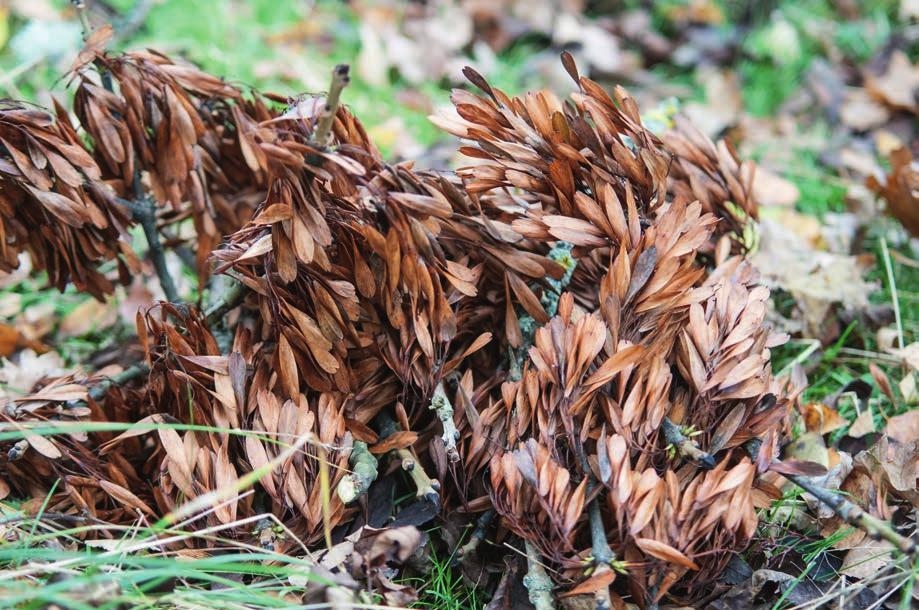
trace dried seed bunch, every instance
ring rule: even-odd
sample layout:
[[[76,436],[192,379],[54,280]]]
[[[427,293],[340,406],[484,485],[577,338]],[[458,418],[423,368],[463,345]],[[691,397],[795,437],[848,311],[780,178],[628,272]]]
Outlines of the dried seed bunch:
[[[169,441],[159,433],[163,454],[158,470],[149,474],[158,487],[153,491],[161,514],[174,510],[182,502],[221,490],[232,489],[242,474],[262,467],[276,459],[296,439],[310,435],[317,443],[289,456],[259,480],[268,497],[228,498],[208,519],[224,525],[254,514],[253,503],[271,502],[271,511],[288,518],[287,525],[302,541],[313,542],[321,538],[323,517],[320,487],[312,483],[318,479],[321,459],[333,463],[331,485],[337,484],[347,465],[347,454],[334,449],[342,444],[346,429],[337,395],[326,393],[310,397],[300,394],[294,399],[279,399],[279,381],[263,343],[253,336],[250,321],[238,324],[230,353],[222,355],[205,319],[198,311],[183,312],[168,304],[147,313],[142,334],[149,338],[151,373],[147,384],[148,404],[161,406],[157,416],[167,416],[170,420],[248,434],[211,431],[176,432]],[[330,514],[333,524],[340,522],[345,507],[333,498]],[[319,445],[330,449],[321,457]]]
[[[139,51],[112,55],[104,51],[108,28],[96,32],[73,66],[71,79],[76,83],[74,110],[93,145],[93,153],[119,197],[126,200],[153,199],[162,226],[191,218],[195,228],[199,277],[203,281],[208,274],[207,260],[222,236],[239,229],[249,218],[255,205],[262,200],[267,184],[259,158],[251,158],[248,130],[253,123],[268,120],[278,114],[270,100],[259,96],[245,96],[240,89],[190,65],[178,62],[154,51]]]
[[[635,208],[640,215],[648,216],[670,201],[687,204],[699,200],[705,212],[720,220],[713,237],[729,236],[726,246],[742,247],[742,230],[746,221],[757,214],[752,194],[753,165],[740,164],[732,148],[725,141],[716,145],[684,120],[662,140],[643,127],[637,106],[624,88],[615,86],[612,97],[598,84],[580,75],[567,54],[563,64],[580,88],[565,104],[549,91],[530,92],[522,98],[510,98],[468,67],[464,74],[486,93],[481,97],[464,90],[453,91],[455,115],[444,113],[430,118],[448,132],[476,143],[459,150],[476,160],[476,164],[459,171],[470,194],[487,194],[482,205],[501,210],[528,209],[528,214],[516,221],[515,229],[527,238],[565,240],[582,247],[597,247],[619,242],[626,228],[611,207]]]
[[[117,204],[110,189],[101,182],[102,172],[74,129],[66,112],[57,106],[57,116],[24,104],[0,101],[0,270],[8,272],[19,266],[19,253],[28,252],[35,268],[47,270],[50,282],[61,290],[71,281],[79,289],[101,299],[113,289],[112,282],[97,269],[105,261],[117,261],[120,278],[125,279],[138,268],[136,259],[126,240],[125,231],[131,222],[129,213]]]
[[[274,374],[262,383],[277,394],[277,401],[327,402],[334,411],[321,416],[342,418],[345,424],[334,443],[349,449],[354,439],[370,444],[370,451],[379,454],[415,449],[397,459],[423,469],[418,456],[445,423],[429,407],[446,378],[456,372],[463,359],[487,343],[489,334],[472,332],[479,326],[464,323],[470,313],[466,304],[475,296],[482,269],[471,264],[465,246],[480,241],[481,225],[465,221],[455,209],[471,209],[464,195],[448,177],[413,172],[410,165],[390,166],[383,163],[358,121],[346,109],[338,109],[331,126],[331,148],[321,148],[313,138],[323,105],[312,98],[300,102],[283,115],[254,128],[254,144],[267,159],[268,196],[250,223],[234,235],[216,255],[225,267],[232,268],[257,295],[259,314],[252,334],[272,347],[270,369]],[[431,456],[441,479],[450,460],[449,443],[431,441]],[[307,480],[307,492],[316,491],[317,477]],[[429,488],[419,486],[418,497],[428,496]]]
[[[96,204],[153,194],[162,224],[192,217],[197,228],[199,273],[206,278],[210,261],[245,285],[247,299],[229,315],[207,315],[188,305],[163,304],[138,317],[137,329],[149,372],[134,386],[88,396],[82,379],[47,380],[3,417],[18,424],[55,416],[62,401],[84,401],[60,412],[80,420],[191,424],[210,428],[33,440],[8,448],[2,467],[7,486],[21,492],[47,490],[55,477],[65,475],[53,506],[127,523],[137,511],[159,517],[189,502],[214,501],[197,526],[226,524],[269,511],[299,539],[314,545],[334,527],[352,528],[369,517],[354,500],[375,480],[402,466],[422,502],[434,500],[450,518],[493,510],[499,515],[498,537],[511,533],[552,565],[560,594],[593,594],[605,605],[626,594],[647,605],[668,596],[691,601],[749,539],[756,523],[752,500],[757,468],[740,447],[749,440],[767,437],[770,449],[783,432],[790,399],[772,378],[769,349],[783,341],[763,326],[767,293],[742,257],[744,223],[757,213],[749,188],[752,173],[725,144],[714,145],[683,124],[660,139],[643,127],[636,105],[621,87],[611,96],[564,60],[579,89],[564,103],[544,91],[512,99],[470,70],[466,75],[486,94],[454,93],[457,117],[436,121],[469,143],[461,149],[477,162],[452,176],[384,163],[356,116],[322,96],[301,98],[280,112],[265,97],[247,97],[221,81],[152,52],[109,57],[92,43],[77,63],[77,113],[92,141],[79,187],[108,195]],[[27,127],[12,129],[17,155],[0,169],[19,183],[33,210],[41,210],[35,179],[19,167],[20,156],[37,172],[29,139],[48,129],[69,146],[78,145],[76,134],[25,115]],[[250,471],[263,472],[253,494],[235,495],[235,484]],[[72,264],[84,274],[114,253],[101,252]],[[233,534],[252,544],[264,543],[257,532],[239,527]],[[294,439],[311,439],[299,452],[286,450]],[[21,212],[2,207],[4,227]],[[360,460],[360,485],[346,472]],[[278,540],[274,548],[294,552],[292,540]],[[88,73],[91,62],[102,75],[97,84]]]
[[[112,55],[103,50],[111,29],[105,28],[95,32],[73,66],[75,114],[87,137],[81,138],[67,112],[57,105],[56,116],[14,101],[0,105],[0,179],[3,183],[0,252],[0,269],[9,270],[18,266],[18,253],[29,250],[37,268],[48,270],[52,284],[61,289],[69,282],[101,299],[113,290],[112,281],[98,267],[107,260],[118,260],[119,281],[125,283],[139,269],[125,231],[139,217],[137,211],[150,203],[152,230],[160,230],[172,246],[180,243],[178,235],[166,233],[166,227],[191,217],[195,228],[197,263],[202,285],[209,274],[208,258],[223,236],[242,227],[267,188],[266,175],[256,160],[247,156],[251,149],[245,131],[252,123],[269,120],[278,114],[271,100],[257,96],[244,97],[242,91],[215,77],[151,51]]]
[[[756,273],[738,258],[726,258],[755,208],[749,193],[750,170],[740,168],[727,145],[714,146],[685,127],[661,141],[643,127],[638,110],[624,89],[616,88],[614,98],[567,64],[580,89],[565,105],[546,92],[512,99],[469,70],[466,76],[486,94],[453,93],[458,118],[439,120],[443,127],[474,144],[461,149],[477,163],[459,171],[469,192],[489,217],[502,220],[521,236],[516,248],[544,256],[564,241],[574,245],[567,293],[549,281],[527,283],[507,270],[503,327],[505,348],[513,354],[526,349],[519,381],[504,382],[495,405],[485,409],[462,449],[464,459],[479,469],[490,454],[490,497],[504,524],[562,570],[561,582],[571,588],[593,570],[596,574],[571,590],[610,599],[610,549],[626,575],[627,591],[649,603],[669,593],[690,597],[719,573],[732,550],[745,546],[756,525],[751,492],[756,469],[739,446],[748,440],[780,431],[789,405],[770,375],[769,348],[784,341],[762,326],[768,290],[756,285]],[[721,263],[714,271],[700,265],[707,260]]]

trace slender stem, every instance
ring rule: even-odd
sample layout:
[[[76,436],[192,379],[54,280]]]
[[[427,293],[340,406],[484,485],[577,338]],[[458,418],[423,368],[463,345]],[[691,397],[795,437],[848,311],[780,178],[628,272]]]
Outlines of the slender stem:
[[[611,564],[616,558],[615,554],[610,547],[608,542],[597,495],[590,503],[588,510],[594,560],[597,574],[611,571]],[[612,603],[609,587],[605,586],[598,589],[595,593],[596,610],[610,610]]]
[[[915,541],[898,533],[891,522],[874,517],[852,502],[839,495],[812,482],[806,477],[782,472],[782,476],[803,489],[829,508],[845,522],[865,532],[875,540],[883,539],[893,544],[896,549],[905,554],[911,556],[915,559],[919,554],[919,550]],[[757,438],[745,443],[744,448],[751,457],[755,461],[761,448],[761,442]]]
[[[897,288],[893,271],[888,247],[886,238],[881,237],[881,249],[888,281],[895,318],[897,332],[898,348],[902,349],[905,345],[901,315]]]
[[[178,245],[172,248],[172,249],[185,265],[188,268],[197,272],[198,266],[195,253],[189,248],[183,245]],[[167,242],[180,240],[177,235],[165,227],[161,227],[160,231],[161,235]]]
[[[335,66],[332,72],[332,79],[324,109],[319,119],[317,128],[315,134],[315,140],[318,145],[323,148],[327,147],[330,138],[332,126],[340,103],[341,92],[350,83],[349,70],[349,66],[345,64],[340,64]]]
[[[94,31],[89,18],[89,14],[84,0],[70,0],[76,10],[81,23],[83,41],[86,42]],[[103,86],[107,91],[112,92],[114,91],[111,75],[102,62],[97,59],[94,64],[98,69]]]
[[[142,27],[148,15],[156,2],[153,0],[138,0],[127,15],[122,19],[113,36],[113,42],[123,41],[129,38]]]
[[[588,502],[588,512],[592,546],[591,550],[597,573],[605,572],[611,570],[611,565],[617,558],[615,553],[609,545],[598,500],[601,495],[597,494]],[[580,443],[575,443],[575,450],[584,472],[588,479],[586,492],[589,497],[596,486],[596,482],[589,464],[585,450]],[[599,588],[595,593],[596,610],[609,610],[613,604],[608,586]]]
[[[121,372],[111,377],[104,379],[92,387],[89,391],[89,395],[92,399],[97,401],[103,398],[111,387],[116,385],[120,386],[140,377],[149,372],[149,367],[145,362],[135,364]]]
[[[225,317],[227,312],[240,303],[245,294],[241,283],[230,275],[216,274],[211,276],[208,282],[207,298],[204,304],[203,309],[208,320],[210,330],[216,341],[221,354],[228,354],[233,346],[234,335]]]
[[[416,489],[417,498],[426,500],[440,508],[440,494],[441,486],[439,481],[428,476],[415,455],[409,448],[403,448],[390,452],[399,461],[401,466],[410,476]],[[392,417],[382,412],[376,418],[374,423],[379,432],[379,439],[384,439],[401,429],[399,425]]]
[[[82,29],[82,37],[85,42],[93,31],[89,18],[87,8],[84,0],[71,0],[71,3],[77,12],[79,20],[80,20]]]
[[[174,281],[166,263],[165,252],[157,230],[156,221],[156,207],[154,201],[144,197],[140,213],[135,212],[135,218],[142,226],[148,245],[149,253],[162,288],[167,300],[171,302],[178,302],[179,296]]]
[[[608,565],[617,559],[614,552],[609,546],[599,506],[596,496],[591,499],[588,505],[588,509],[592,544],[592,554],[596,565]],[[588,478],[586,493],[590,497],[596,485],[584,448],[580,443],[575,443],[575,450],[582,469]]]
[[[245,286],[239,281],[234,279],[226,288],[219,300],[215,302],[205,310],[205,315],[208,323],[212,323],[222,319],[224,315],[242,303],[247,293]]]
[[[496,513],[493,509],[489,509],[480,516],[476,523],[476,526],[468,542],[461,547],[455,555],[455,559],[454,564],[457,565],[461,563],[463,558],[475,552],[486,536],[486,531],[494,519]]]

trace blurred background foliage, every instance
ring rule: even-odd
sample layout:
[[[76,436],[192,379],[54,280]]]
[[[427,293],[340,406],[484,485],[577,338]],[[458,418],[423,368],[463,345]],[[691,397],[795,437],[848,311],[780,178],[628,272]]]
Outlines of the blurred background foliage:
[[[450,88],[462,84],[461,68],[468,63],[509,91],[546,86],[562,92],[570,87],[556,60],[560,49],[573,49],[593,75],[635,88],[650,97],[705,102],[712,92],[711,67],[732,68],[743,107],[753,115],[772,115],[795,94],[816,62],[831,61],[857,66],[871,59],[896,31],[911,28],[903,14],[912,2],[835,0],[661,0],[492,0],[409,1],[145,0],[98,0],[89,3],[96,20],[112,22],[119,34],[116,49],[155,46],[166,53],[181,55],[211,72],[252,87],[290,95],[323,90],[330,67],[339,62],[356,64],[354,83],[347,101],[372,129],[385,152],[415,158],[443,136],[424,118],[434,107],[446,105]],[[80,45],[80,26],[69,0],[0,0],[0,95],[30,100],[46,105],[67,86],[61,76]],[[898,31],[898,35],[915,40],[915,31]]]

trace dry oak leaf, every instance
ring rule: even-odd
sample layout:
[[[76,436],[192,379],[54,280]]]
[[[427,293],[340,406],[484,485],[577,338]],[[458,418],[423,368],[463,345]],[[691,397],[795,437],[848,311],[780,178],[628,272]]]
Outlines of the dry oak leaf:
[[[859,453],[855,458],[855,464],[876,480],[886,482],[896,495],[911,502],[915,507],[919,507],[919,491],[917,491],[917,478],[919,478],[919,440],[903,443],[883,435],[872,447]]]
[[[919,409],[914,409],[904,413],[890,418],[885,428],[885,433],[891,438],[901,443],[911,443],[919,441]]]
[[[815,432],[821,434],[826,434],[834,430],[844,427],[848,424],[847,420],[840,415],[837,410],[820,403],[808,403],[803,410],[803,416],[807,432]]]
[[[787,207],[792,206],[800,199],[800,191],[795,184],[776,173],[764,167],[757,167],[753,181],[753,195],[762,206],[776,206]]]
[[[913,236],[919,236],[919,162],[913,160],[909,148],[903,147],[893,151],[889,157],[891,168],[890,173],[883,177],[883,183],[877,176],[869,176],[866,182],[866,186],[886,201],[888,214],[898,219]]]
[[[874,99],[863,89],[859,88],[851,90],[847,93],[840,108],[840,118],[845,125],[857,131],[866,131],[886,124],[890,117],[890,112],[885,106]]]
[[[919,371],[919,342],[915,342],[900,348],[893,348],[886,350],[894,355],[899,357],[905,365],[909,366],[913,370]]]
[[[895,51],[891,56],[890,60],[885,72],[880,75],[867,74],[865,79],[866,89],[874,98],[895,108],[912,112],[919,112],[919,104],[917,104],[917,92],[919,92],[919,65],[913,65],[905,53],[901,51]]]
[[[865,408],[854,421],[847,432],[847,435],[853,438],[860,438],[868,434],[876,431],[872,409],[868,408]]]
[[[760,240],[759,249],[751,259],[752,264],[761,272],[764,282],[769,286],[783,289],[792,295],[803,315],[805,336],[822,336],[822,330],[834,305],[840,305],[850,309],[863,310],[869,306],[869,296],[877,286],[864,280],[863,275],[868,261],[859,257],[843,255],[817,250],[787,227],[774,221],[763,219],[758,228]]]
[[[11,355],[21,348],[25,347],[33,350],[38,353],[44,353],[48,351],[48,347],[36,340],[30,340],[26,337],[15,327],[4,323],[0,323],[0,357],[6,357]]]
[[[862,579],[878,574],[892,561],[892,552],[893,546],[890,542],[883,540],[878,541],[866,538],[861,544],[849,550],[844,557],[839,573],[850,577]]]

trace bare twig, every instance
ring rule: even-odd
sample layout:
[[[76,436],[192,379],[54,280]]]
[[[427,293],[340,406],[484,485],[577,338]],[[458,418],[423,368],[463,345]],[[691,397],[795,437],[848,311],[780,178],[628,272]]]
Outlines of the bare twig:
[[[198,265],[196,255],[188,246],[177,243],[177,245],[169,247],[179,258],[188,269],[197,271]],[[171,242],[180,242],[181,238],[174,233],[167,227],[160,227],[161,238],[164,239],[167,244]]]
[[[523,579],[523,584],[527,588],[529,600],[537,610],[555,610],[552,595],[553,584],[540,560],[539,551],[528,541],[524,540],[528,569]]]
[[[143,25],[149,13],[155,4],[155,0],[138,0],[130,11],[119,23],[113,36],[113,42],[123,41],[134,35]]]
[[[597,573],[610,571],[617,558],[615,553],[609,545],[598,501],[600,495],[592,496],[588,504],[588,512],[592,546],[591,551],[594,565]],[[588,478],[586,493],[589,498],[591,496],[596,484],[584,447],[579,443],[575,443],[575,450],[583,471]],[[613,604],[608,586],[599,588],[594,594],[597,610],[609,610]]]
[[[493,509],[489,509],[480,516],[472,533],[469,540],[455,553],[454,565],[458,565],[462,562],[463,558],[475,552],[486,536],[486,532],[494,518],[496,513]]]
[[[246,287],[240,282],[234,279],[226,288],[222,294],[220,299],[215,301],[212,305],[205,310],[205,315],[208,323],[212,323],[223,318],[228,312],[242,303],[247,293]]]
[[[804,476],[781,472],[782,476],[803,489],[829,508],[839,517],[848,524],[865,532],[872,538],[876,540],[885,540],[893,545],[899,551],[914,558],[919,557],[919,550],[915,541],[898,533],[892,523],[875,517],[842,496],[814,483]],[[761,444],[757,438],[744,444],[744,448],[755,461],[760,450]]]
[[[209,323],[210,330],[216,341],[220,354],[227,354],[231,351],[235,334],[231,331],[224,314],[237,304],[236,300],[237,294],[243,295],[241,284],[231,276],[223,274],[214,274],[209,278],[207,286],[207,296],[202,308]]]
[[[401,466],[410,476],[416,488],[416,496],[420,499],[424,499],[432,503],[439,508],[440,504],[440,482],[429,477],[422,466],[418,463],[417,459],[409,449],[404,448],[395,451],[396,458],[400,460]]]
[[[597,567],[596,574],[612,571],[612,565],[616,560],[616,556],[610,547],[607,539],[605,527],[596,496],[589,504],[588,511],[592,544],[592,551],[594,562]],[[612,603],[609,587],[605,586],[599,588],[595,593],[596,610],[610,610]]]
[[[76,11],[80,21],[82,29],[82,36],[84,41],[88,39],[93,30],[92,26],[89,19],[87,6],[84,0],[71,0],[71,3]]]
[[[166,252],[163,248],[163,244],[160,240],[160,235],[156,230],[156,207],[152,200],[144,199],[143,210],[139,215],[136,211],[134,216],[143,228],[150,254],[150,259],[153,263],[153,267],[156,271],[156,277],[158,278],[168,301],[175,304],[179,299],[179,293],[172,278],[169,268],[166,264]]]
[[[428,476],[415,455],[409,448],[403,448],[390,452],[398,460],[403,470],[407,472],[411,478],[416,489],[416,498],[426,500],[440,508],[440,493],[441,486],[439,481]],[[380,439],[384,439],[400,430],[398,423],[386,414],[379,414],[374,422],[379,431]]]
[[[340,103],[340,97],[342,90],[350,83],[349,70],[349,66],[345,64],[340,64],[335,66],[332,72],[332,79],[325,105],[322,113],[319,119],[315,134],[315,140],[318,145],[323,148],[327,147],[331,133],[332,126]]]
[[[144,361],[133,365],[122,372],[105,379],[93,386],[89,391],[89,395],[92,399],[97,401],[102,399],[111,387],[123,385],[148,373],[149,373],[149,367]]]
[[[133,180],[134,200],[130,201],[118,198],[118,202],[128,208],[131,212],[133,219],[141,225],[148,245],[149,253],[166,299],[171,302],[178,302],[178,293],[173,279],[166,264],[165,253],[156,225],[156,204],[154,200],[143,192],[140,172],[135,170]],[[93,32],[84,0],[71,0],[78,13],[82,25],[84,42]],[[94,64],[99,71],[103,86],[109,93],[114,91],[111,75],[105,66],[97,60]],[[144,19],[151,6],[149,6],[141,11],[140,21]]]

